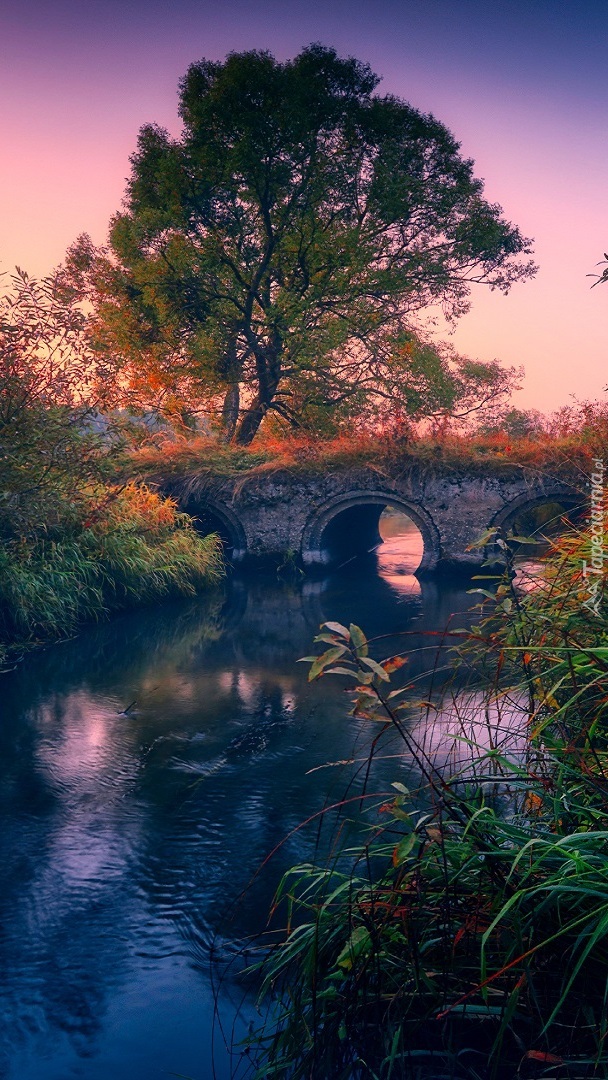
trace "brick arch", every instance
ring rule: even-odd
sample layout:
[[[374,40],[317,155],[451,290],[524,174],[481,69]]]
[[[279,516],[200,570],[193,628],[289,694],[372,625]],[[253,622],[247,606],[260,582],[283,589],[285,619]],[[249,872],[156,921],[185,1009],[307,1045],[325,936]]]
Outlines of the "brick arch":
[[[396,507],[409,517],[419,530],[422,536],[424,548],[423,557],[416,573],[431,571],[437,567],[441,556],[441,540],[439,532],[429,513],[422,507],[393,492],[378,490],[353,490],[334,496],[315,509],[307,521],[302,534],[301,549],[302,562],[307,566],[328,565],[333,559],[326,540],[326,531],[332,522],[347,510],[356,509],[362,516],[361,526],[365,540],[375,534],[379,542],[377,526],[380,515],[387,504]],[[372,512],[365,516],[366,507]]]

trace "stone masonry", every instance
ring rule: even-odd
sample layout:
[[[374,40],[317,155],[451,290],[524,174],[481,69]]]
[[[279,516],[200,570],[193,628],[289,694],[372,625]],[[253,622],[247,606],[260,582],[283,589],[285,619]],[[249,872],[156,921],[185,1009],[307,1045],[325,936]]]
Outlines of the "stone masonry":
[[[418,573],[458,568],[474,568],[483,558],[478,551],[467,550],[487,528],[500,527],[506,534],[519,513],[543,502],[559,501],[568,509],[583,506],[587,496],[571,478],[551,476],[513,466],[486,476],[446,467],[411,464],[400,476],[390,476],[374,467],[343,467],[322,473],[299,470],[255,471],[236,481],[210,479],[208,471],[198,477],[195,472],[177,482],[159,485],[165,493],[173,495],[184,510],[200,519],[202,529],[219,531],[234,563],[253,557],[293,558],[308,568],[330,564],[346,552],[366,551],[379,541],[378,520],[387,504],[405,512],[420,530],[424,543],[424,554]]]

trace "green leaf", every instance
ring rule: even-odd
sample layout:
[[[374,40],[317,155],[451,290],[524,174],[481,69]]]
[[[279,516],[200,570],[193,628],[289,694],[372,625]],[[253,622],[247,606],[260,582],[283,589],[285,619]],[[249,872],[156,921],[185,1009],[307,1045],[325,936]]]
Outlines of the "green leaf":
[[[409,789],[404,785],[400,782],[391,782],[391,786],[404,795],[407,796],[409,795]]]
[[[361,629],[357,625],[350,623],[350,637],[355,648],[358,657],[366,657],[368,654],[368,647],[367,640]]]
[[[406,692],[412,689],[412,683],[403,687],[390,692],[387,696],[386,701],[391,700],[397,697],[402,695]]]
[[[466,550],[469,551],[479,549],[494,541],[498,530],[494,528],[484,532],[482,536],[476,541],[467,546]]]
[[[377,676],[377,677],[386,682],[390,682],[390,677],[378,662],[366,656],[360,656],[360,663],[364,664],[372,670]]]
[[[329,634],[318,634],[313,639],[314,643],[322,642],[327,644],[334,645],[338,644],[337,640],[335,635]]]
[[[342,950],[339,955],[336,962],[341,968],[350,971],[358,958],[370,951],[371,941],[369,932],[364,926],[358,926],[353,930],[347,943]]]
[[[450,1013],[457,1015],[466,1015],[471,1017],[475,1016],[483,1017],[500,1016],[504,1011],[503,1005],[497,1006],[482,1005],[466,1003],[462,1005],[454,1005],[450,1007]]]
[[[393,866],[399,866],[409,856],[416,842],[417,836],[416,832],[414,830],[402,839],[393,852]]]
[[[346,651],[345,646],[337,646],[329,649],[314,660],[308,674],[308,682],[312,681],[320,675],[324,669],[333,663],[344,655]]]
[[[339,635],[343,637],[347,640],[350,640],[350,635],[348,629],[344,625],[334,621],[328,621],[321,624],[321,628],[327,627],[331,632]]]

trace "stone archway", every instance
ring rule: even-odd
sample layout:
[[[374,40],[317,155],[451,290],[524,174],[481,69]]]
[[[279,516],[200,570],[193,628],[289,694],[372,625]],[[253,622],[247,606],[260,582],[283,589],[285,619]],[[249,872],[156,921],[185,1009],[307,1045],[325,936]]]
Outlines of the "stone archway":
[[[498,528],[504,535],[511,529],[519,517],[528,512],[547,504],[556,503],[563,506],[565,512],[572,510],[582,511],[587,503],[583,494],[570,487],[557,486],[553,488],[549,488],[541,495],[532,496],[528,493],[524,493],[511,501],[495,514],[489,524],[488,528]]]
[[[437,566],[441,555],[440,535],[433,520],[426,510],[395,493],[378,490],[355,490],[334,496],[316,509],[307,521],[302,534],[301,555],[304,565],[310,567],[328,565],[335,559],[328,539],[329,528],[342,515],[354,552],[362,553],[380,542],[378,527],[380,515],[386,506],[394,506],[408,516],[420,531],[424,547],[423,556],[416,573],[423,573],[434,570]]]
[[[247,539],[242,523],[232,509],[225,505],[214,500],[193,496],[181,504],[183,510],[194,518],[199,531],[207,533],[218,532],[224,544],[227,558],[234,563],[243,562],[247,553]]]

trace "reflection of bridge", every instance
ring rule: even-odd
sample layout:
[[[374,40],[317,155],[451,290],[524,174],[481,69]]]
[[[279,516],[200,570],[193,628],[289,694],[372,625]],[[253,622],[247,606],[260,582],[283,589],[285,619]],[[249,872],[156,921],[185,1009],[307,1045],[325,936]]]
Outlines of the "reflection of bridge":
[[[232,481],[195,472],[177,482],[159,484],[164,491],[176,498],[182,508],[197,517],[205,531],[219,531],[234,562],[253,556],[294,557],[307,566],[324,565],[370,549],[380,541],[377,522],[387,504],[404,512],[415,523],[423,538],[424,550],[419,572],[479,565],[480,553],[466,550],[487,528],[497,526],[507,532],[524,512],[553,501],[568,509],[584,504],[585,496],[572,477],[549,475],[507,464],[500,473],[493,462],[493,472],[485,477],[479,469],[469,472],[440,465],[412,464],[398,476],[381,473],[372,467],[337,467],[325,473],[283,470],[252,472]]]

